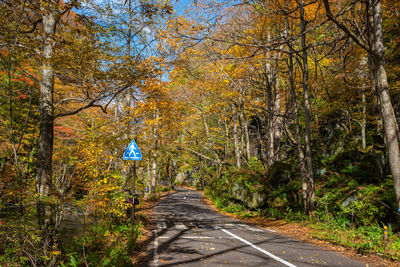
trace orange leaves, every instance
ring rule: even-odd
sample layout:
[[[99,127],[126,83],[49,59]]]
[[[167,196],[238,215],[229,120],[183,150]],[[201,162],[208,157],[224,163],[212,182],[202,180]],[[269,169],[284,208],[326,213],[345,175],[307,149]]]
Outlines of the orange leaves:
[[[55,125],[57,126],[54,126],[54,134],[60,137],[61,138],[72,138],[74,135],[75,131],[73,129],[59,125]]]

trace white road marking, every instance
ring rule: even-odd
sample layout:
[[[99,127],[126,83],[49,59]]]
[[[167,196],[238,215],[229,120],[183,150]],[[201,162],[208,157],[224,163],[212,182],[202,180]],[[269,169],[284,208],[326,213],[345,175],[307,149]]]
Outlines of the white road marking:
[[[155,230],[154,233],[155,237],[154,242],[154,261],[153,265],[157,267],[158,265],[159,260],[158,249],[158,239],[157,230]]]
[[[188,239],[214,239],[214,237],[204,236],[183,236],[179,238]]]
[[[244,239],[224,229],[221,229],[222,231],[246,244],[263,253],[277,261],[290,267],[295,267],[297,266],[293,264],[280,258],[269,252],[259,247]]]
[[[184,198],[182,199],[186,199],[188,195],[190,192],[191,191],[187,191],[187,192]]]
[[[182,236],[178,238],[183,239],[213,239],[217,238],[218,239],[236,239],[233,237],[218,237],[202,236]],[[157,238],[162,239],[168,239],[172,237],[168,236],[160,236]]]
[[[183,236],[178,238],[185,239],[237,239],[234,237],[215,237],[199,236]],[[168,239],[172,237],[169,236],[159,236],[158,239]]]
[[[165,222],[158,222],[157,224],[157,228],[162,229],[167,229],[167,226]]]
[[[174,225],[175,223],[175,228],[179,230],[186,230],[187,228],[183,223],[179,222],[175,222]]]
[[[239,224],[239,226],[243,227],[249,230],[256,232],[263,232],[263,230],[251,227],[247,225],[243,224]]]

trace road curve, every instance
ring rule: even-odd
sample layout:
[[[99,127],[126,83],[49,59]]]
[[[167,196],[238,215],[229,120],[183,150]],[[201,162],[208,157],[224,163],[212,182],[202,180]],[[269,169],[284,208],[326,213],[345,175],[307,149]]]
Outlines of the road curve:
[[[233,218],[220,214],[201,202],[202,194],[199,192],[178,187],[177,191],[165,197],[154,207],[152,216],[154,221],[154,234],[149,247],[148,255],[140,266],[276,266],[344,266],[348,267],[357,266],[366,266],[365,264],[317,246],[280,235],[273,231],[254,227]]]

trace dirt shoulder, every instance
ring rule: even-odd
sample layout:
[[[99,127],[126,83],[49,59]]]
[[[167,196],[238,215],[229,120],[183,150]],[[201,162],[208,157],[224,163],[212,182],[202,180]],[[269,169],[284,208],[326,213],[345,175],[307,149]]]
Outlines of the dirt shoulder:
[[[203,195],[203,202],[216,211],[227,216],[244,221],[249,224],[263,228],[273,230],[280,234],[292,237],[298,240],[314,244],[339,253],[360,261],[366,263],[366,266],[400,266],[400,263],[385,259],[376,255],[362,255],[353,249],[333,244],[329,242],[313,238],[313,231],[316,231],[304,223],[289,222],[282,220],[274,220],[263,217],[259,217],[245,218],[221,211],[208,199],[204,196],[204,192],[200,191]],[[198,191],[200,190],[190,187],[182,187]]]

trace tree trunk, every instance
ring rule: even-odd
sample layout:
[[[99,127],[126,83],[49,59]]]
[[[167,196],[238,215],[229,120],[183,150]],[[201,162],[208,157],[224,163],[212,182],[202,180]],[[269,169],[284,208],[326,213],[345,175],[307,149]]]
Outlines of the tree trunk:
[[[52,7],[49,7],[49,10],[44,10],[43,20],[44,36],[44,45],[42,51],[42,72],[40,84],[40,126],[38,155],[36,183],[36,189],[39,196],[37,207],[37,212],[40,226],[43,230],[42,242],[45,254],[47,254],[52,242],[54,232],[54,220],[51,207],[49,203],[49,197],[52,193],[52,163],[53,141],[53,102],[54,80],[54,70],[51,62],[54,52],[55,45],[54,40],[56,25],[56,13]]]
[[[275,157],[275,153],[274,145],[275,141],[274,128],[274,112],[273,89],[273,84],[274,76],[272,70],[271,64],[269,61],[270,56],[268,50],[265,54],[266,62],[265,66],[266,88],[266,94],[265,92],[266,100],[265,100],[267,107],[267,120],[266,137],[267,135],[266,142],[266,151],[267,163],[268,169],[272,165]],[[267,43],[269,43],[271,38],[269,31],[267,37]]]
[[[250,140],[248,128],[248,122],[246,116],[244,112],[241,113],[243,127],[243,131],[245,143],[246,159],[249,160],[251,156],[250,147]]]
[[[226,118],[226,112],[224,107],[224,118],[225,136],[224,153],[224,161],[225,163],[228,159],[229,153],[229,140],[230,142],[229,135],[229,123],[227,119]]]
[[[269,119],[267,129],[268,136],[267,143],[267,162],[268,168],[270,168],[274,161],[275,155],[274,143],[275,143],[274,125],[273,120],[274,120],[274,116],[271,114],[270,116],[269,114]],[[270,109],[271,112],[274,109]]]
[[[385,67],[383,35],[382,23],[381,4],[381,0],[372,1],[372,9],[373,23],[372,27],[374,40],[373,49],[374,53],[373,57],[374,69],[373,68],[376,83],[376,87],[380,102],[385,132],[386,143],[387,147],[389,163],[394,183],[394,187],[396,202],[399,211],[400,213],[400,156],[399,141],[397,133],[398,127],[393,107],[391,101],[388,86],[387,76]]]
[[[230,141],[229,134],[229,128],[228,121],[224,114],[224,120],[225,132],[225,136],[224,153],[224,162],[226,162],[228,158],[229,152],[229,145]],[[224,110],[225,112],[225,109]]]
[[[158,153],[154,152],[152,162],[151,180],[151,182],[150,195],[151,195],[155,194],[156,190],[157,180],[157,154]]]
[[[306,40],[306,22],[304,16],[304,0],[302,0],[300,8],[300,15],[301,37],[302,54],[303,60],[303,95],[304,99],[303,102],[303,106],[305,115],[305,155],[307,171],[308,189],[308,202],[305,211],[307,215],[314,209],[314,205],[313,200],[315,196],[314,182],[314,178],[312,160],[311,136],[310,125],[310,108],[308,86],[308,76],[309,72],[308,67],[308,54]]]
[[[364,91],[363,90],[362,97],[362,114],[361,131],[361,137],[362,149],[365,150],[366,148],[366,96]]]
[[[241,167],[240,156],[239,146],[238,131],[237,114],[234,114],[233,119],[233,130],[234,144],[235,162],[237,167],[239,168]]]
[[[281,103],[281,99],[280,95],[278,91],[278,78],[276,78],[276,85],[274,107],[274,114],[275,116],[273,121],[274,123],[274,132],[273,130],[274,142],[273,146],[274,148],[274,161],[279,160],[279,153],[281,138],[281,130],[282,118],[280,115]]]
[[[245,151],[245,143],[244,132],[244,128],[242,118],[242,112],[241,110],[238,114],[239,127],[240,131],[239,136],[240,134],[240,151],[239,156],[242,158]],[[245,154],[246,163],[247,162],[247,158]]]
[[[157,160],[158,140],[158,128],[157,124],[156,124],[153,130],[154,145],[153,150],[152,169],[150,195],[155,194],[156,190],[157,182]],[[158,119],[159,117],[158,111],[155,115],[155,119]]]
[[[300,172],[302,180],[302,187],[303,203],[305,212],[309,204],[308,186],[306,171],[306,165],[303,148],[302,141],[301,131],[298,114],[298,108],[296,92],[295,87],[293,74],[294,70],[293,59],[293,52],[290,48],[289,57],[288,71],[290,91],[292,96],[294,117],[296,133],[296,139],[300,168]],[[290,31],[289,24],[288,13],[286,13],[286,28],[285,30],[286,40],[290,40]],[[285,1],[285,9],[287,12],[287,1]],[[293,47],[290,43],[288,47]]]
[[[152,185],[150,181],[151,181],[151,173],[150,164],[150,160],[148,157],[147,162],[147,175],[146,188],[147,186],[149,188],[149,192],[144,194],[146,198],[149,193],[151,195],[152,190],[153,190],[151,185]]]

